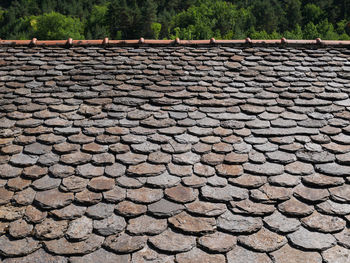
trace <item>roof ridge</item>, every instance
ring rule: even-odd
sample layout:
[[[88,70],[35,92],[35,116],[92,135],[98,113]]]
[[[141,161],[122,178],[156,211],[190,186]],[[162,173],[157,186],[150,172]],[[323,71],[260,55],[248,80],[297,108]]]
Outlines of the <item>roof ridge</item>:
[[[321,40],[319,37],[314,40],[292,40],[284,38],[272,40],[253,40],[249,38],[237,40],[217,40],[214,38],[207,40],[180,40],[178,37],[174,40],[162,40],[146,39],[142,38],[134,40],[110,40],[107,38],[95,40],[74,40],[70,38],[66,40],[38,40],[34,38],[31,40],[0,40],[0,46],[14,45],[19,46],[23,46],[27,45],[32,46],[86,46],[110,45],[112,46],[135,45],[183,45],[187,46],[192,45],[241,45],[245,44],[252,45],[267,45],[271,46],[276,45],[289,45],[287,46],[304,45],[329,46],[350,46],[350,41],[334,40]]]

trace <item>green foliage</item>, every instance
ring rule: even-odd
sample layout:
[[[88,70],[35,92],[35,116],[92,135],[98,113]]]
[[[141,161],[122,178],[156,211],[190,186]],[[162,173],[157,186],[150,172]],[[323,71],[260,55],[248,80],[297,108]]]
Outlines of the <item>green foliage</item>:
[[[78,18],[68,17],[61,14],[54,12],[44,14],[31,19],[31,25],[33,29],[35,36],[39,39],[52,39],[50,40],[59,39],[66,39],[70,37],[74,39],[84,39],[83,32],[83,23]]]
[[[256,25],[256,29],[259,30],[263,31],[264,30],[270,33],[276,29],[277,29],[279,23],[279,19],[278,14],[283,12],[282,11],[280,4],[280,2],[276,0],[262,0],[260,1],[255,1],[252,7],[252,12],[256,19],[256,21],[260,21]]]
[[[198,1],[196,5],[192,6],[188,9],[174,16],[172,20],[170,29],[172,38],[177,37],[184,39],[208,39],[212,37],[219,39],[235,38],[237,34],[244,30],[248,23],[249,15],[244,9],[239,10],[235,5],[221,0],[211,1],[210,0],[206,1]]]
[[[303,37],[305,39],[314,39],[320,36],[320,35],[315,24],[313,22],[309,22],[304,28]]]
[[[303,33],[301,27],[298,25],[296,25],[296,27],[294,30],[290,31],[285,31],[283,36],[287,39],[303,39]]]
[[[304,16],[304,21],[312,22],[314,24],[318,24],[323,16],[323,12],[322,10],[319,6],[310,3],[306,5],[305,4],[303,12]]]
[[[85,26],[85,35],[86,35],[88,39],[100,39],[108,36],[109,34],[109,29],[107,23],[107,14],[108,8],[107,4],[103,5],[97,5],[93,6],[90,17],[88,19]]]
[[[157,22],[151,24],[151,29],[153,33],[154,39],[159,39],[159,36],[161,31],[162,25],[159,23],[155,23]]]

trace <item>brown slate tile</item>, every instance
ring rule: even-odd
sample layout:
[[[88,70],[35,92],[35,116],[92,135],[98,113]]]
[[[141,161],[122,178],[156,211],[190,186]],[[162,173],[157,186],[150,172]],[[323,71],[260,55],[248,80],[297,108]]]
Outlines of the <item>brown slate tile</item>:
[[[23,257],[9,258],[6,259],[2,262],[9,263],[19,263],[34,262],[38,262],[57,263],[66,263],[69,261],[63,256],[55,256],[48,253],[43,249],[42,248],[28,255]]]
[[[4,256],[8,257],[19,256],[24,256],[29,254],[35,251],[41,247],[41,244],[37,241],[32,238],[27,238],[15,240],[9,240],[4,234],[0,239],[0,245],[1,243],[0,249],[0,253]]]
[[[316,252],[308,252],[293,248],[287,244],[278,250],[273,252],[270,254],[275,263],[301,263],[305,262],[316,263],[320,263],[322,262],[322,258],[320,254]]]
[[[283,246],[287,243],[287,239],[283,236],[270,231],[265,228],[261,228],[258,232],[248,236],[239,236],[237,241],[245,246],[260,252],[271,252],[277,250]]]
[[[343,219],[336,217],[321,214],[316,211],[315,211],[309,216],[301,219],[303,226],[307,228],[318,232],[327,233],[339,232],[339,231],[343,230],[346,225],[346,223]]]
[[[185,263],[192,262],[196,263],[197,262],[210,263],[208,262],[218,263],[222,263],[226,262],[225,256],[221,254],[209,254],[197,248],[193,248],[193,249],[189,251],[184,253],[180,253],[176,255],[176,261],[180,263]]]
[[[282,213],[290,216],[303,217],[310,215],[313,211],[315,209],[311,206],[302,202],[301,202],[294,198],[292,198],[278,205],[278,210]]]
[[[142,236],[130,236],[124,233],[123,233],[107,237],[104,242],[104,246],[110,250],[111,250],[118,253],[129,253],[137,251],[141,249],[145,246],[146,242],[146,238]]]
[[[292,244],[298,248],[301,248],[307,250],[311,250],[322,251],[332,247],[336,244],[336,241],[334,237],[330,234],[326,234],[315,232],[311,232],[302,227],[300,229],[293,233],[287,236],[291,243]]]
[[[44,239],[44,240],[60,238],[64,235],[68,227],[68,221],[64,220],[55,220],[51,218],[47,218],[42,222],[40,223],[35,225],[34,232],[35,236],[39,239]]]
[[[189,187],[184,187],[184,186],[180,184],[176,186],[171,188],[167,188],[164,192],[166,197],[173,201],[177,202],[178,203],[186,203],[194,201],[197,197],[198,193],[197,191]]]
[[[142,216],[135,218],[129,220],[129,223],[127,227],[128,232],[135,235],[156,235],[161,233],[167,229],[167,220],[165,219],[156,219],[152,217],[146,215],[142,215]]]
[[[144,205],[138,204],[128,201],[122,201],[116,205],[116,211],[123,216],[128,217],[132,217],[137,216],[143,214],[147,211],[147,207]]]
[[[67,206],[68,205],[73,201],[74,197],[75,196],[71,193],[65,193],[61,192],[56,189],[46,190],[48,191],[37,192],[37,193],[35,197],[35,201],[39,203],[37,204],[44,209],[53,209]]]
[[[99,248],[102,244],[104,240],[104,238],[100,236],[94,235],[96,234],[91,234],[89,238],[86,240],[73,243],[68,241],[64,238],[57,239],[44,242],[45,248],[50,252],[55,254],[76,255],[80,255],[90,253],[94,251]]]
[[[234,249],[227,253],[227,259],[228,261],[233,263],[246,262],[253,262],[268,263],[272,263],[272,261],[266,253],[262,253],[254,252],[252,251],[239,246],[236,246]]]
[[[82,256],[71,257],[69,260],[73,263],[105,263],[122,262],[126,262],[124,263],[130,262],[130,255],[125,254],[123,255],[118,255],[112,252],[110,252],[102,248],[101,248],[89,254]]]
[[[160,250],[166,252],[176,253],[177,252],[185,252],[191,250],[195,245],[195,238],[191,236],[185,236],[181,234],[176,233],[170,230],[167,230],[159,235],[152,237],[149,238],[149,242],[155,247]]]
[[[214,231],[216,227],[216,222],[214,218],[198,217],[194,217],[190,215],[185,212],[182,212],[168,219],[168,222],[175,228],[183,231],[188,233],[197,234],[202,233],[200,234],[206,233],[215,232]]]

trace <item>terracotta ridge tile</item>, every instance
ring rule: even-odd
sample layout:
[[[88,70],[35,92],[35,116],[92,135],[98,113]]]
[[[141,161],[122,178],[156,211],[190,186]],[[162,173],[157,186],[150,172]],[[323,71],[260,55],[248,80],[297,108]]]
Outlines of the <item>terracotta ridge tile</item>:
[[[74,40],[70,38],[66,40],[37,40],[35,37],[31,40],[0,40],[0,46],[23,46],[27,45],[34,46],[94,46],[103,45],[114,46],[153,45],[182,45],[186,46],[191,45],[246,45],[260,46],[258,45],[271,46],[279,45],[288,46],[312,45],[319,46],[350,46],[350,41],[334,40],[322,40],[318,38],[314,40],[293,40],[284,38],[272,40],[253,40],[249,38],[237,40],[217,40],[214,38],[207,40],[181,40],[178,38],[174,40],[163,40],[145,39],[141,37],[140,39],[128,40],[111,40],[107,38],[95,40]]]

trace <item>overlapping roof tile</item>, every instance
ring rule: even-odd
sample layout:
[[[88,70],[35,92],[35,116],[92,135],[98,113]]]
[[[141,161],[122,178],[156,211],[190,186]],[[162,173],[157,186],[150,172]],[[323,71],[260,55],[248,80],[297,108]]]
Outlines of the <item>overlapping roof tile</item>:
[[[318,41],[301,42],[273,41],[267,42],[241,41],[163,42],[141,41],[113,43],[106,39],[102,42],[52,42],[48,43],[0,41],[0,261],[5,262],[202,262],[294,262],[350,262],[350,179],[350,51],[341,44]]]

